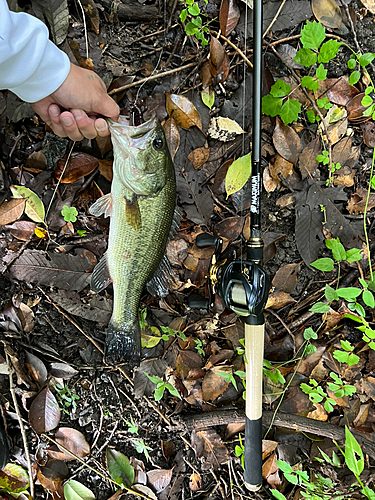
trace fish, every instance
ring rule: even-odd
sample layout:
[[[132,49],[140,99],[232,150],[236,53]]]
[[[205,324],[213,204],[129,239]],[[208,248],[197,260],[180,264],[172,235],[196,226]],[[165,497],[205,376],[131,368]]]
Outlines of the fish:
[[[107,328],[105,352],[105,361],[110,364],[125,363],[129,369],[139,365],[141,356],[141,338],[138,314],[141,295],[147,283],[149,290],[161,294],[168,294],[168,262],[164,254],[170,234],[176,229],[176,188],[175,171],[162,126],[155,117],[140,125],[131,126],[122,114],[118,123],[108,120],[114,150],[113,177],[110,193],[101,197],[90,207],[89,212],[95,216],[110,216],[109,238],[107,251],[91,273],[91,289],[97,294],[113,283],[113,312]]]

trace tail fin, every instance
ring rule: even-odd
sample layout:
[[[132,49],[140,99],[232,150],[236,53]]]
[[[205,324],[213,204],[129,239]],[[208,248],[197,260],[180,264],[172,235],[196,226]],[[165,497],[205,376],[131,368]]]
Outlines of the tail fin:
[[[122,363],[125,363],[129,369],[139,366],[141,354],[141,339],[139,323],[137,320],[136,322],[128,324],[118,324],[110,322],[107,329],[105,353],[105,359],[108,364],[114,365]]]

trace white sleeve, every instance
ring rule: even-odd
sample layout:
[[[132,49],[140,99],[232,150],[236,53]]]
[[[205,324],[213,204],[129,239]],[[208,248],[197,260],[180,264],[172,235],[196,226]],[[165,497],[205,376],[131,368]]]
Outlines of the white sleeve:
[[[30,15],[23,13],[14,13],[9,11],[6,0],[0,0],[0,89],[9,89],[26,102],[35,102],[47,96],[56,90],[64,81],[68,75],[70,68],[70,62],[68,56],[54,45],[48,38],[48,29],[42,22]]]

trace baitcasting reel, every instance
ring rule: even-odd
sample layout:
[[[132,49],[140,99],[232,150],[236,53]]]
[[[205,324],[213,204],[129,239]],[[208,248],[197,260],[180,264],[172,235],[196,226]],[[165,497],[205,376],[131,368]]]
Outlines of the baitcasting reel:
[[[222,253],[222,246],[223,242],[221,238],[210,235],[206,233],[198,234],[195,242],[198,248],[203,248],[211,246],[215,246],[215,251],[211,259],[208,276],[209,300],[205,299],[199,295],[195,294],[191,294],[188,299],[189,306],[193,308],[203,308],[208,309],[214,307],[214,295],[217,294],[223,299],[227,307],[240,316],[244,317],[245,322],[247,317],[252,316],[258,317],[262,315],[262,312],[266,303],[269,289],[269,281],[265,272],[256,260],[240,260],[236,259],[236,253],[234,249],[227,249]],[[248,254],[252,250],[251,246],[248,246]],[[258,250],[258,246],[253,249]],[[251,241],[247,245],[251,245]]]

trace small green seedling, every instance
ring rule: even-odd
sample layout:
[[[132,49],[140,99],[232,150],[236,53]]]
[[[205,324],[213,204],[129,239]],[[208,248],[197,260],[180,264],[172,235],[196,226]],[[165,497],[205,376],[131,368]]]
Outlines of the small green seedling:
[[[204,33],[209,33],[209,29],[203,23],[201,15],[205,15],[201,11],[199,5],[193,0],[180,0],[185,4],[185,8],[181,11],[180,16],[181,23],[182,22],[188,21],[184,28],[187,36],[195,36],[196,39],[199,40],[202,46],[206,46],[208,44],[208,40],[205,38]],[[204,0],[207,5],[208,0]]]
[[[319,386],[318,382],[314,379],[310,379],[308,384],[304,383],[300,384],[300,387],[303,392],[308,395],[311,402],[316,403],[320,403],[325,399],[324,405],[324,409],[329,413],[333,411],[333,406],[337,404],[336,401],[329,397],[325,391]]]
[[[59,404],[60,410],[69,415],[69,411],[66,409],[72,407],[73,411],[76,411],[77,407],[75,402],[81,398],[77,394],[73,394],[70,388],[66,385],[56,384],[57,391],[56,396]]]
[[[245,468],[244,463],[244,445],[242,442],[241,436],[239,433],[239,442],[240,444],[235,446],[235,452],[236,456],[240,458],[241,462],[241,465],[244,471]]]
[[[161,400],[164,394],[165,390],[166,390],[172,395],[177,397],[181,400],[181,397],[176,388],[172,386],[169,382],[165,382],[160,378],[156,376],[151,376],[145,372],[143,372],[147,377],[150,381],[156,384],[156,388],[154,392],[154,397],[155,401],[157,401]]]
[[[355,349],[354,348],[348,341],[341,340],[340,342],[343,350],[335,350],[333,353],[333,357],[338,361],[342,363],[346,363],[350,366],[352,366],[358,363],[359,359],[359,357],[351,352]]]
[[[85,230],[77,230],[77,234],[78,236],[84,238],[82,237],[86,237],[87,233],[87,231]]]
[[[131,439],[131,441],[135,446],[138,453],[143,453],[145,456],[147,461],[149,461],[149,451],[152,451],[152,448],[147,446],[146,445],[143,440],[144,439]]]
[[[138,434],[138,427],[135,423],[131,415],[130,418],[130,422],[125,420],[126,425],[127,423],[128,428],[128,432],[131,433]]]
[[[195,348],[199,354],[203,356],[205,355],[205,350],[204,352],[203,348],[205,344],[205,341],[203,341],[199,339],[195,339]]]
[[[356,389],[353,385],[345,384],[343,382],[334,372],[330,372],[330,377],[334,380],[333,384],[331,381],[327,385],[328,389],[334,393],[335,397],[340,398],[344,396],[349,396],[353,395],[356,391]]]
[[[76,222],[78,213],[77,209],[74,207],[69,207],[66,205],[64,205],[62,211],[61,209],[61,213],[66,223],[67,222]]]

